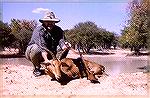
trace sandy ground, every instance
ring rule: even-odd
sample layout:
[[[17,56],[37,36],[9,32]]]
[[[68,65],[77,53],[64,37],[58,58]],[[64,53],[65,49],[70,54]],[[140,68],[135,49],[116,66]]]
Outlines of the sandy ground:
[[[32,69],[30,66],[18,65],[13,66],[9,65],[5,65],[2,67],[3,75],[2,77],[3,81],[3,95],[148,95],[147,89],[148,91],[148,85],[147,74],[141,73],[143,72],[134,73],[130,73],[122,74],[114,76],[104,76],[100,78],[99,77],[100,84],[96,84],[90,83],[90,81],[85,78],[81,79],[78,79],[70,81],[67,85],[61,85],[56,81],[51,81],[51,79],[48,75],[44,75],[39,77],[34,77],[32,73]]]
[[[0,72],[2,72],[1,76],[2,82],[2,95],[7,95],[5,96],[12,95],[101,95],[99,96],[106,95],[125,95],[148,96],[149,92],[148,93],[149,88],[148,85],[149,80],[148,79],[150,75],[149,73],[138,72],[136,73],[124,73],[113,76],[109,75],[109,76],[104,75],[100,78],[97,79],[100,81],[100,84],[94,84],[85,78],[81,79],[76,79],[71,81],[66,85],[62,85],[56,81],[51,81],[51,79],[48,75],[44,75],[39,77],[34,77],[33,73],[32,75],[33,68],[32,70],[32,66],[18,65],[6,65],[8,64],[0,66]],[[124,52],[116,54],[116,56],[122,54],[127,54]],[[69,57],[74,57],[74,55],[70,55]],[[110,55],[113,56],[115,55]],[[126,55],[121,55],[124,56]]]

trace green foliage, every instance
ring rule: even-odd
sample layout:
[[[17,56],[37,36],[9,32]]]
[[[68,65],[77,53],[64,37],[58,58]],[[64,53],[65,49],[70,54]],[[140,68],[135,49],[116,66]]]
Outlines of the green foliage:
[[[18,43],[19,44],[18,46],[20,49],[22,54],[23,53],[24,53],[28,43],[29,43],[30,39],[31,39],[32,33],[34,29],[37,25],[36,21],[21,20],[13,19],[12,18],[10,26],[12,31],[11,33],[17,38],[17,42],[14,44]]]
[[[131,47],[129,48],[134,49],[135,52],[139,52],[140,48],[145,47],[149,46],[148,45],[148,39],[147,41],[149,30],[147,29],[149,29],[148,25],[150,21],[149,20],[150,14],[148,14],[150,9],[148,5],[149,5],[150,2],[147,0],[133,0],[130,4],[129,10],[129,14],[130,18],[128,25],[123,29],[125,30],[122,30],[122,35],[119,40],[123,47]]]
[[[115,47],[117,43],[117,38],[115,37],[117,37],[114,33],[107,31],[103,31],[102,36],[102,43],[103,41],[102,45],[103,43],[102,47],[108,49],[112,46],[114,46]]]
[[[86,21],[88,22],[84,22],[78,23],[78,24],[74,26],[74,28],[70,30],[66,30],[65,34],[66,38],[73,46],[78,45],[79,45],[81,49],[82,49],[84,53],[89,53],[89,50],[94,47],[98,47],[97,48],[101,46],[101,47],[106,48],[111,48],[109,47],[113,44],[115,44],[115,37],[114,33],[109,32],[104,29],[100,28],[98,28],[96,24],[90,21]]]
[[[87,21],[89,22],[79,23],[76,25],[75,25],[73,29],[66,33],[66,36],[69,41],[70,42],[74,45],[78,44],[79,46],[80,44],[80,49],[81,47],[84,52],[88,52],[90,48],[91,49],[93,47],[95,39],[96,39],[95,35],[98,31],[98,29],[97,24],[96,26],[93,22]]]
[[[0,46],[1,48],[8,47],[10,44],[11,46],[11,44],[15,39],[13,35],[11,33],[11,29],[7,23],[2,23],[4,22],[0,21]]]

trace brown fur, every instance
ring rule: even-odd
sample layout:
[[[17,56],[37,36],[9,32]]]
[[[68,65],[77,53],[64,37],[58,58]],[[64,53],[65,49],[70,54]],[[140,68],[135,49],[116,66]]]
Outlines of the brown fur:
[[[47,74],[54,79],[55,77],[58,80],[62,78],[62,74],[66,74],[67,76],[71,78],[75,77],[77,78],[81,78],[83,77],[81,73],[82,70],[79,70],[80,65],[81,66],[79,61],[71,58],[64,58],[60,61],[61,60],[54,60],[52,65],[45,65],[45,73]],[[97,78],[96,80],[95,75],[102,75],[104,73],[105,69],[105,67],[101,65],[94,62],[89,61],[87,60],[83,60],[83,64],[84,62],[86,72],[85,72],[87,79],[93,81],[97,81]],[[64,76],[63,78],[65,78]]]
[[[60,70],[61,66],[61,61],[59,60],[54,60],[53,59],[52,64],[46,64],[42,63],[41,65],[44,67],[45,71],[45,73],[49,75],[51,77],[52,77],[53,80],[54,78],[58,80],[61,79],[61,68]]]
[[[88,67],[90,72],[93,72],[94,75],[102,75],[105,71],[105,67],[103,65],[97,64],[97,63],[86,60],[84,60],[85,65]]]
[[[64,67],[64,64],[61,68],[62,71],[67,74],[70,72],[71,72],[72,75],[78,75],[76,76],[81,77],[81,75],[79,71],[79,68],[78,68],[80,65],[81,64],[77,62],[79,61],[75,61],[75,63],[72,58],[65,58],[60,61],[66,64]],[[83,60],[86,68],[87,71],[88,69],[89,74],[88,75],[92,74],[95,75],[102,75],[105,71],[105,67],[103,65],[97,64],[97,63],[86,60]],[[66,69],[65,67],[66,65]],[[68,69],[69,71],[67,71]]]
[[[68,75],[69,77],[76,76],[80,78],[81,76],[78,68],[77,65],[76,66],[71,58],[65,58],[61,60],[62,64],[61,69],[61,71]]]

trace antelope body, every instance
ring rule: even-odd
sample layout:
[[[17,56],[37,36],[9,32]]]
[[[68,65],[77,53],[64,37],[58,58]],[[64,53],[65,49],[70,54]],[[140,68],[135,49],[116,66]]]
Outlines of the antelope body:
[[[81,59],[65,58],[64,58],[60,60],[56,58],[52,52],[44,48],[42,49],[45,49],[50,55],[51,53],[53,60],[52,58],[52,63],[50,64],[44,64],[45,66],[45,73],[47,74],[54,79],[59,80],[57,81],[64,80],[61,78],[71,78],[78,77],[76,78],[88,77],[89,80],[97,79],[95,77],[95,75],[102,75],[104,73],[105,69],[105,67],[101,65],[94,62],[93,62],[86,60],[82,59],[85,68],[81,68],[84,66],[81,66]],[[82,71],[86,71],[85,74],[86,75],[83,75]],[[66,76],[64,77],[61,76]]]
[[[65,70],[71,70],[67,73],[67,71],[66,73],[64,69],[63,71],[63,67],[65,66],[61,66],[61,70],[67,74],[70,74],[68,73],[71,72],[70,75],[72,72],[72,77],[73,75],[77,75],[79,77],[84,77],[80,74],[81,72],[79,71],[83,71],[83,69],[79,70],[80,66],[79,60],[71,58],[65,58],[61,60],[61,62],[66,63],[68,65],[68,69]],[[98,76],[103,74],[105,71],[105,67],[102,65],[98,64],[94,62],[93,62],[83,59],[85,66],[87,67],[89,72],[95,75],[99,75]]]

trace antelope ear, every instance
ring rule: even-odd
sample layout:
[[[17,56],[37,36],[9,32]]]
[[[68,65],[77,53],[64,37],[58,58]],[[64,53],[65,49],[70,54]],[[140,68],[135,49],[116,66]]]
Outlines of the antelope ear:
[[[67,67],[65,68],[69,67],[66,63],[62,62],[61,63],[61,69],[65,67]]]
[[[61,63],[61,67],[60,65],[61,71],[65,73],[68,69],[69,67],[66,63],[62,62]]]

